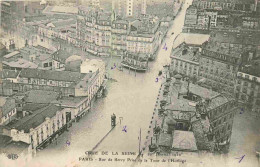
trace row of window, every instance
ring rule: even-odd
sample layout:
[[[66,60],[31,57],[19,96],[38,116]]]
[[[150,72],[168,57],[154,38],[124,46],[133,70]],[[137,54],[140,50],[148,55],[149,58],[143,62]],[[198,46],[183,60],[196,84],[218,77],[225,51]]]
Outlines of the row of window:
[[[235,105],[235,101],[232,101],[219,107],[210,111],[209,113],[209,117],[212,118],[216,117],[217,116],[220,114],[225,113],[227,110],[228,112],[230,108],[231,110]],[[230,119],[231,117],[232,113],[231,115],[230,113]]]
[[[41,130],[36,132],[36,137],[37,145],[41,144],[40,143],[44,141],[44,135],[43,128],[42,126]],[[62,117],[60,122],[60,120],[57,120],[57,130],[65,124],[64,121],[64,117],[62,113]],[[47,123],[45,126],[47,135],[46,134],[47,139],[50,135],[49,134],[49,128]],[[54,121],[53,120],[52,127],[52,133],[51,131],[52,135],[55,131],[56,125]],[[32,149],[34,149],[34,144],[33,135],[30,135],[31,142],[32,146]],[[39,137],[40,135],[41,137],[41,138]]]
[[[7,114],[6,114],[4,118],[5,118],[5,121],[7,119],[16,113],[16,108],[14,109]]]

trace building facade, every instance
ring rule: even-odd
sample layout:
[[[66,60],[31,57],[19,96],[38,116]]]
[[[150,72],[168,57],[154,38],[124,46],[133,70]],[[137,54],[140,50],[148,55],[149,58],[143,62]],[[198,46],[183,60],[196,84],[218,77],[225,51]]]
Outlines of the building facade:
[[[184,24],[187,25],[196,25],[197,23],[197,9],[196,7],[191,5],[191,7],[190,5],[186,12],[185,19],[185,20]]]
[[[176,48],[175,48],[171,55],[171,64],[170,69],[172,72],[181,74],[190,78],[194,78],[194,79],[198,78],[199,70],[199,53],[198,49],[192,49],[188,47],[185,43],[183,43]]]
[[[78,72],[62,71],[38,70],[40,69],[22,69],[21,72],[9,70],[5,72],[4,76],[5,80],[2,86],[2,94],[7,95],[11,95],[17,92],[21,92],[33,89],[48,90],[57,91],[55,92],[60,92],[62,96],[72,97],[79,96],[88,96],[90,101],[93,98],[99,89],[103,82],[104,77],[99,77],[99,70],[94,73],[82,74]]]
[[[260,112],[260,86],[259,69],[259,64],[253,64],[250,66],[242,66],[242,68],[240,68],[237,74],[236,86],[235,91],[236,99],[237,97],[238,101],[243,103],[245,107],[246,107],[250,110],[259,114]]]
[[[236,78],[236,74],[241,60],[241,55],[237,54],[238,53],[228,54],[224,54],[220,52],[216,51],[209,50],[205,48],[203,50],[202,48],[201,56],[199,60],[200,67],[199,70],[199,77],[200,79],[204,78],[206,79],[205,84],[211,88],[216,91],[223,91],[228,92],[232,94],[234,93],[234,87]]]
[[[17,112],[15,103],[15,99],[7,97],[0,96],[0,125],[5,125],[14,120],[17,116]]]
[[[29,149],[30,149],[32,154],[35,155],[37,150],[44,148],[44,147],[55,139],[65,130],[66,130],[68,123],[71,120],[70,115],[70,109],[64,108],[66,109],[63,109],[59,107],[52,104],[51,104],[34,112],[31,116],[25,117],[18,121],[13,124],[8,125],[10,130],[10,137],[12,137],[14,142],[15,141],[21,141],[30,144]],[[41,117],[42,114],[46,116],[43,120]],[[25,121],[26,119],[26,122],[22,122]]]
[[[245,11],[254,11],[255,9],[255,4],[254,0],[243,1],[237,0],[232,1],[232,0],[198,0],[194,0],[193,3],[193,5],[197,6],[200,9],[213,9],[224,10],[222,9],[228,10]]]

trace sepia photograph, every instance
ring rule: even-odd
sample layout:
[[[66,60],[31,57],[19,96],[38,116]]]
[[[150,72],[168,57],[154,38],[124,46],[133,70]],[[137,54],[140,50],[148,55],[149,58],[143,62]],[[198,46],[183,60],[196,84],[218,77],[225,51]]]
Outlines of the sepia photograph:
[[[260,167],[260,0],[0,0],[0,167]]]

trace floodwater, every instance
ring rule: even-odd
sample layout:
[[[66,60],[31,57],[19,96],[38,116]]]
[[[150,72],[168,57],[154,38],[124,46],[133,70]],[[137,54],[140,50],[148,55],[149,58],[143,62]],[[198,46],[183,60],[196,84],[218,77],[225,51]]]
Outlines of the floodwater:
[[[57,141],[38,153],[38,157],[32,162],[35,166],[42,164],[49,164],[49,166],[62,166],[78,159],[78,157],[83,156],[86,151],[90,151],[109,131],[111,128],[110,116],[114,113],[117,117],[117,125],[105,139],[101,143],[96,149],[97,151],[122,152],[138,152],[139,148],[139,135],[141,130],[141,149],[144,142],[153,113],[154,108],[161,82],[160,77],[158,82],[155,82],[159,71],[163,70],[163,66],[170,63],[170,54],[173,42],[177,35],[181,33],[184,22],[185,14],[188,5],[191,4],[191,0],[188,0],[189,4],[185,3],[182,10],[174,21],[172,26],[169,30],[166,39],[159,48],[157,58],[153,62],[149,62],[149,70],[145,73],[136,73],[125,68],[121,72],[117,68],[121,59],[115,58],[109,60],[108,71],[108,76],[113,79],[108,82],[107,89],[108,93],[106,97],[97,100],[90,112],[85,115],[79,122],[73,124],[69,131],[62,134]],[[240,165],[246,162],[247,157],[251,157],[251,160],[257,160],[253,157],[254,153],[252,150],[254,144],[241,147],[240,143],[247,143],[251,138],[255,144],[257,136],[246,137],[247,134],[259,133],[259,130],[254,131],[249,128],[257,129],[256,125],[251,128],[252,122],[243,121],[243,118],[235,118],[229,157],[232,161],[231,165]],[[246,155],[240,164],[236,158],[243,156]],[[248,128],[240,129],[242,122]],[[111,69],[115,62],[117,66],[115,69]],[[163,49],[166,43],[167,50]],[[70,145],[66,144],[68,140]],[[250,132],[245,133],[246,130]]]

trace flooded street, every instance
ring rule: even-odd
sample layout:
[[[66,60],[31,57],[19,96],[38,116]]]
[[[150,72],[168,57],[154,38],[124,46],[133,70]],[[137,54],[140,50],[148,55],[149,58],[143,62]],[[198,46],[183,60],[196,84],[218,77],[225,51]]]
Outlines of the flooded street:
[[[122,72],[117,69],[110,70],[114,63],[119,64],[121,58],[114,58],[110,60],[108,67],[109,78],[113,78],[115,80],[110,80],[107,85],[107,97],[99,99],[96,101],[90,113],[88,113],[78,122],[73,124],[73,126],[66,132],[59,137],[57,142],[50,145],[45,149],[39,152],[39,157],[46,157],[39,160],[40,161],[51,160],[54,156],[56,160],[60,156],[63,160],[65,155],[69,159],[69,157],[83,156],[86,151],[90,151],[111,128],[110,121],[110,116],[114,113],[117,117],[117,122],[120,122],[119,117],[122,117],[121,125],[119,123],[97,148],[96,151],[129,151],[138,152],[139,146],[138,139],[140,128],[142,132],[142,144],[144,142],[151,119],[161,82],[161,80],[155,82],[158,75],[159,71],[163,69],[163,66],[170,63],[170,58],[169,58],[173,42],[176,36],[181,33],[184,22],[185,14],[188,4],[186,3],[181,11],[174,21],[171,28],[169,30],[165,40],[159,48],[157,57],[153,62],[149,62],[149,70],[145,73],[136,73],[124,68]],[[66,143],[67,139],[70,143],[69,147]],[[166,42],[167,50],[163,49]],[[125,125],[126,127],[126,132],[122,130]]]
[[[170,54],[174,39],[181,33],[184,22],[185,12],[191,1],[189,0],[189,4],[185,3],[182,10],[174,21],[172,26],[169,30],[165,40],[159,48],[157,57],[153,62],[149,62],[149,70],[145,73],[136,73],[124,68],[122,72],[117,69],[110,70],[114,63],[118,66],[120,62],[120,58],[114,58],[109,60],[108,71],[108,76],[114,80],[108,80],[107,89],[107,96],[96,100],[93,107],[90,112],[85,115],[79,122],[73,124],[69,131],[64,133],[58,138],[57,143],[53,143],[43,150],[38,153],[35,163],[58,162],[54,164],[65,164],[76,159],[80,156],[84,155],[86,151],[90,151],[107,133],[111,128],[110,116],[114,113],[117,117],[118,124],[96,149],[98,151],[138,152],[139,146],[139,142],[138,137],[141,129],[142,134],[141,141],[141,146],[144,143],[150,123],[161,82],[160,77],[158,82],[155,82],[159,72],[166,65],[170,63]],[[230,160],[230,166],[237,165],[243,166],[248,161],[253,161],[257,163],[253,149],[258,139],[259,142],[259,130],[250,130],[257,129],[257,121],[253,118],[249,120],[244,118],[240,118],[237,114],[234,124],[229,156]],[[246,155],[243,163],[239,163],[235,158],[243,156]],[[247,146],[240,145],[240,143],[249,143]],[[163,49],[166,42],[167,50]],[[256,142],[251,144],[247,140]],[[70,145],[65,144],[68,140]],[[119,118],[121,116],[121,125]]]

